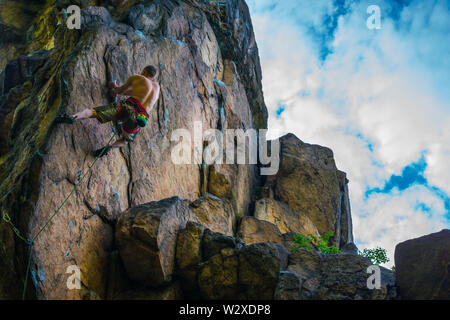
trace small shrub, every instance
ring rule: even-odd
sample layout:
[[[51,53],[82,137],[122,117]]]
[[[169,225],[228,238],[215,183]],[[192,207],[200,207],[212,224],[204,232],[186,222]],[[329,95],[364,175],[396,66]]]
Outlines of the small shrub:
[[[371,260],[373,264],[378,265],[389,262],[390,261],[388,257],[387,256],[386,250],[380,247],[375,248],[377,249],[365,249],[361,252],[362,251],[357,252],[361,255]]]
[[[334,236],[334,232],[329,232],[322,236],[318,237],[310,234],[306,237],[297,233],[293,237],[293,242],[296,244],[291,247],[291,251],[295,251],[296,249],[303,248],[307,250],[312,250],[316,248],[323,253],[338,253],[341,251],[337,247],[328,245],[330,238]]]

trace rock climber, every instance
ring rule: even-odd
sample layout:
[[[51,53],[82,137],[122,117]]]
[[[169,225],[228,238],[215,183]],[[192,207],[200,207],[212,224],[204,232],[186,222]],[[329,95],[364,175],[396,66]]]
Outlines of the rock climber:
[[[128,99],[118,102],[114,102],[104,106],[96,107],[92,109],[86,109],[71,116],[64,115],[56,118],[56,123],[66,123],[71,124],[79,120],[95,118],[101,123],[112,122],[117,133],[120,138],[105,149],[104,147],[94,151],[93,156],[105,156],[112,148],[119,148],[125,146],[134,140],[140,129],[146,126],[149,118],[149,114],[159,97],[160,93],[160,87],[156,79],[158,71],[154,66],[146,66],[140,75],[132,75],[122,86],[118,86],[112,80],[109,84],[114,98],[118,95],[130,96]],[[105,150],[102,155],[103,148]]]

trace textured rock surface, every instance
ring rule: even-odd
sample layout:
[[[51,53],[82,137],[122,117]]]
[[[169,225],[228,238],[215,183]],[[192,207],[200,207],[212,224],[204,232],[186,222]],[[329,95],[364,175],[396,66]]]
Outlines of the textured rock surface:
[[[177,240],[176,259],[177,273],[183,280],[181,283],[183,290],[188,293],[188,296],[195,297],[199,295],[198,292],[199,291],[197,277],[200,263],[203,261],[203,236],[205,231],[204,227],[196,223],[188,222],[185,229],[180,232]]]
[[[240,222],[239,229],[237,235],[244,243],[248,245],[256,243],[271,242],[283,244],[283,238],[281,233],[277,226],[267,221],[259,220],[254,217],[243,217]]]
[[[27,298],[53,299],[382,299],[395,297],[394,278],[388,270],[383,269],[383,285],[380,291],[369,291],[366,287],[368,261],[358,256],[347,254],[325,256],[315,252],[288,252],[294,233],[336,232],[334,242],[341,247],[353,242],[347,183],[344,173],[336,169],[331,149],[306,144],[290,134],[281,139],[281,166],[278,174],[261,180],[257,165],[206,165],[199,156],[193,164],[174,165],[170,153],[177,142],[170,139],[175,129],[183,128],[193,133],[196,121],[205,130],[267,128],[267,114],[262,91],[259,57],[248,8],[243,0],[229,0],[220,12],[213,2],[205,0],[127,0],[52,0],[46,1],[0,0],[0,148],[0,209],[8,213],[26,238],[35,235],[73,188],[94,159],[90,151],[106,144],[111,136],[110,128],[92,119],[72,126],[52,124],[59,113],[71,113],[110,102],[107,87],[111,75],[120,83],[149,64],[158,65],[161,96],[151,114],[149,126],[139,134],[135,142],[119,150],[114,150],[101,160],[37,240],[33,249]],[[26,265],[26,247],[2,220],[0,224],[0,300],[21,297]],[[62,9],[73,3],[83,8],[81,30],[68,30]],[[66,269],[76,264],[81,270],[81,290],[68,290]],[[236,217],[242,218],[239,233],[235,233]]]
[[[287,204],[292,209],[306,215],[314,224],[320,234],[331,232],[335,233],[334,244],[341,247],[349,242],[353,242],[352,225],[346,174],[337,170],[331,149],[323,147],[304,143],[291,133],[279,139],[281,144],[280,157],[280,169],[275,176],[268,176],[264,187],[261,193],[262,197],[272,197]]]
[[[144,285],[157,287],[166,282],[170,281],[175,269],[175,258],[177,238],[179,230],[184,229],[188,221],[196,221],[195,216],[181,199],[175,197],[134,207],[121,214],[116,227],[116,240],[122,260],[129,278]]]
[[[442,299],[450,300],[450,230],[447,230],[403,242],[397,245],[395,249],[395,261],[397,282],[400,298],[407,300],[427,300],[431,299],[444,300]]]
[[[370,300],[375,299],[388,300],[396,298],[395,280],[392,271],[381,267],[381,288],[372,290],[367,288],[367,280],[369,276],[366,269],[372,264],[369,260],[361,256],[350,254],[322,254],[316,251],[308,251],[304,249],[299,249],[290,255],[289,262],[287,270],[293,273],[298,277],[302,284],[299,294],[299,299],[304,300]]]
[[[203,299],[219,300],[220,299],[235,299],[239,291],[238,288],[238,269],[239,261],[237,253],[234,248],[224,248],[217,254],[208,259],[201,267],[198,276],[198,284],[201,295]]]
[[[239,282],[243,287],[242,298],[251,300],[260,299],[264,300],[273,299],[276,287],[278,282],[279,272],[287,267],[288,251],[281,245],[273,243],[258,243],[241,248],[239,256]]]
[[[210,167],[199,164],[175,165],[171,160],[171,150],[178,142],[169,140],[174,129],[183,128],[192,131],[196,120],[202,123],[203,130],[211,129],[266,127],[267,115],[261,88],[261,69],[248,9],[243,0],[228,3],[222,27],[217,19],[216,6],[203,1],[139,1],[127,1],[122,7],[113,1],[58,1],[39,2],[19,0],[1,2],[0,28],[14,31],[11,37],[2,37],[0,55],[1,68],[13,58],[43,49],[50,50],[46,59],[31,75],[14,84],[6,104],[4,95],[0,102],[0,181],[1,209],[6,210],[20,230],[27,236],[35,234],[60,204],[78,181],[79,171],[85,172],[93,160],[90,151],[104,145],[111,135],[110,127],[91,120],[70,125],[53,126],[52,121],[58,113],[70,113],[108,103],[107,83],[109,71],[120,84],[150,63],[160,68],[161,97],[151,114],[150,125],[139,134],[135,142],[122,150],[115,150],[96,164],[95,168],[34,245],[31,269],[36,274],[46,275],[28,287],[36,286],[37,298],[82,298],[88,295],[69,292],[65,287],[66,280],[65,267],[74,264],[82,266],[82,287],[93,296],[103,298],[108,267],[107,257],[114,248],[112,228],[119,214],[128,208],[174,196],[194,202],[209,189]],[[0,252],[0,297],[19,297],[25,272],[25,246],[16,240],[6,224],[0,224],[0,233],[3,240]],[[234,212],[248,213],[251,201],[250,195],[257,181],[255,165],[226,168],[231,189],[223,199],[230,202]],[[61,12],[71,4],[82,6],[82,30],[69,30]],[[16,24],[15,17],[26,11],[34,18]],[[87,7],[87,5],[102,5],[106,7]],[[36,295],[31,288],[29,298]],[[36,53],[26,59],[36,59]]]
[[[274,296],[274,300],[300,300],[301,282],[299,278],[295,273],[287,271],[281,271],[279,277],[279,281],[276,288]]]
[[[3,69],[7,62],[16,58],[21,54],[25,54],[31,51],[36,51],[42,49],[50,49],[54,47],[54,34],[59,20],[57,7],[49,4],[56,1],[36,1],[14,0],[2,0],[0,3],[0,69]]]
[[[318,230],[309,217],[290,208],[287,204],[271,199],[259,199],[255,204],[255,211],[254,215],[257,219],[264,220],[276,225],[282,233],[292,232],[305,235],[305,236],[309,234],[318,235]]]
[[[234,235],[235,215],[232,207],[230,203],[209,194],[205,194],[205,196],[194,201],[189,204],[190,209],[194,212],[197,217],[200,224],[213,231],[225,234],[230,236]]]
[[[272,299],[278,282],[279,272],[286,267],[288,254],[287,250],[279,244],[269,243],[262,243],[246,246],[232,238],[209,230],[193,223],[188,223],[185,229],[181,231],[178,242],[180,253],[185,251],[186,255],[177,253],[177,263],[179,269],[178,275],[182,278],[181,283],[190,296],[203,299]]]
[[[344,253],[340,254],[322,254],[316,251],[309,251],[302,249],[290,252],[280,244],[272,243],[258,243],[247,245],[240,243],[233,238],[210,231],[195,223],[188,223],[185,229],[180,232],[177,251],[177,264],[180,268],[177,273],[181,280],[181,284],[185,283],[185,294],[193,298],[202,299],[269,299],[292,300],[361,299],[396,299],[395,278],[392,271],[381,267],[381,288],[372,290],[367,287],[368,274],[366,269],[372,264],[369,260],[358,255]],[[185,256],[178,252],[186,252]]]

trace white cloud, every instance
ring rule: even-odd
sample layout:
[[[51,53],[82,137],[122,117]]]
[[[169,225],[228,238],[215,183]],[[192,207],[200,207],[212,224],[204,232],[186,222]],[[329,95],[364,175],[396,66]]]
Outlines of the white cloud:
[[[414,186],[402,192],[395,190],[388,194],[374,194],[364,205],[370,214],[366,217],[362,217],[357,214],[354,218],[354,228],[360,231],[357,238],[361,248],[374,248],[378,246],[385,248],[391,261],[386,266],[392,266],[394,262],[393,258],[394,254],[395,245],[403,241],[421,236],[444,229],[446,225],[444,217],[445,209],[441,200],[426,188],[422,186]],[[429,208],[429,211],[419,206],[421,204]]]
[[[437,231],[446,226],[441,214],[445,211],[442,200],[425,187],[413,187],[397,194],[371,194],[368,200],[363,197],[367,188],[382,187],[392,174],[400,175],[404,167],[420,159],[425,150],[427,165],[425,175],[430,184],[450,193],[450,174],[448,166],[450,162],[450,112],[448,103],[450,79],[448,33],[450,29],[450,13],[443,9],[441,1],[434,6],[416,1],[403,11],[397,24],[384,15],[382,30],[368,30],[365,26],[367,4],[353,4],[349,14],[340,18],[332,45],[333,50],[322,66],[317,49],[317,40],[311,33],[311,27],[322,30],[323,14],[332,12],[331,2],[321,1],[321,5],[310,5],[311,1],[259,1],[249,1],[252,12],[253,23],[262,61],[264,95],[270,113],[269,128],[274,134],[292,132],[305,142],[321,144],[332,148],[339,168],[348,173],[355,225],[354,232],[357,239],[366,242],[368,247],[385,246],[393,259],[393,247],[400,241]],[[280,118],[274,117],[279,103],[287,106]],[[433,210],[431,215],[416,204],[420,200]],[[272,3],[279,3],[273,10],[267,10]],[[430,24],[430,16],[435,19],[436,24]],[[368,142],[372,144],[373,152],[369,149]],[[400,214],[404,218],[395,220]]]

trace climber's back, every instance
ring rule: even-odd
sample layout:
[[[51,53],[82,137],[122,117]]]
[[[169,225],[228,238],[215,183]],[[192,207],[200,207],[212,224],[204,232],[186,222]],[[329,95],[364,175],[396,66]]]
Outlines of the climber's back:
[[[114,88],[116,94],[121,94],[128,95],[138,100],[147,111],[149,112],[159,97],[160,90],[160,86],[156,80],[157,70],[154,66],[147,66],[140,75],[134,75],[130,77],[124,86]]]
[[[156,102],[158,100],[160,91],[160,87],[157,81],[153,78],[149,78],[141,75],[137,76],[144,79],[137,81],[136,85],[136,89],[133,88],[133,97],[140,101],[143,107],[149,112]]]

